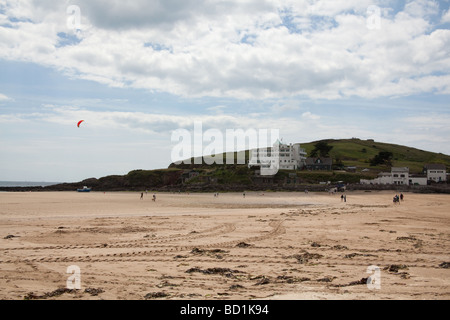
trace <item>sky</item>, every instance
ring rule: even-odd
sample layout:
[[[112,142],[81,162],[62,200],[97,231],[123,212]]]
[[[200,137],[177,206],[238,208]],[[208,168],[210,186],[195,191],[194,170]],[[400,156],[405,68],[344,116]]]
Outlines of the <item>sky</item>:
[[[172,136],[179,128],[194,133],[194,123],[202,123],[204,131],[211,129],[224,133],[228,130],[279,130],[280,139],[288,143],[303,143],[325,139],[347,139],[353,137],[403,145],[450,155],[450,1],[326,0],[194,0],[61,0],[7,0],[0,2],[0,181],[44,181],[75,182],[88,178],[127,174],[130,170],[167,168],[173,159],[173,151],[177,144]],[[211,140],[207,140],[197,149],[201,153]]]

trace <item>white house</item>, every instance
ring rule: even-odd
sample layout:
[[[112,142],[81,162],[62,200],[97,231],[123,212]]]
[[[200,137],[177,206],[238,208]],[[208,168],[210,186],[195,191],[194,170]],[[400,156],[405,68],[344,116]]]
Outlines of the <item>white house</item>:
[[[414,175],[410,174],[409,177],[409,184],[412,185],[427,185],[427,177],[424,175]]]
[[[409,168],[407,167],[391,167],[392,184],[401,185],[408,185],[409,183]]]
[[[275,161],[279,161],[279,169],[286,170],[294,170],[301,169],[305,165],[306,159],[306,153],[305,149],[301,148],[299,144],[283,144],[278,140],[274,143],[273,148],[267,148],[253,149],[251,152],[251,156],[248,165],[249,168],[254,166],[265,167],[270,167],[270,164]]]
[[[360,182],[362,184],[377,184],[375,185],[381,184],[383,185],[388,184],[392,184],[392,177],[391,173],[385,172],[380,172],[377,178],[370,180],[365,179],[361,179]]]
[[[424,173],[426,173],[428,182],[429,181],[439,182],[443,182],[447,181],[447,179],[446,166],[442,164],[426,164],[424,168]]]
[[[382,185],[391,184],[399,185],[422,184],[426,185],[426,181],[422,178],[418,177],[411,177],[409,173],[409,167],[392,167],[390,172],[383,172],[379,173],[377,178],[372,180],[361,179],[360,182],[362,184],[384,184]]]
[[[385,185],[389,184],[402,185],[427,185],[427,178],[423,175],[414,175],[409,173],[409,167],[392,167],[390,172],[383,172],[379,173],[377,178],[372,180],[361,179],[360,182],[362,184],[381,184]]]

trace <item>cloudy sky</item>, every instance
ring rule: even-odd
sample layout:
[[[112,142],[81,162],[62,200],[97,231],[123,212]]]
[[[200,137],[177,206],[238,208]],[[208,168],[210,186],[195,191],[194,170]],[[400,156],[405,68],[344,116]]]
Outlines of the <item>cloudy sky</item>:
[[[204,129],[278,129],[285,142],[307,142],[328,138],[348,138],[355,137],[405,145],[425,150],[450,154],[450,1],[328,0],[145,0],[122,1],[116,0],[7,0],[0,2],[0,180],[53,181],[74,181],[113,174],[125,174],[131,170],[165,168],[172,162],[171,153],[176,143],[170,138],[176,129],[192,130],[195,122],[201,122]],[[86,120],[79,129],[76,124],[79,120]]]

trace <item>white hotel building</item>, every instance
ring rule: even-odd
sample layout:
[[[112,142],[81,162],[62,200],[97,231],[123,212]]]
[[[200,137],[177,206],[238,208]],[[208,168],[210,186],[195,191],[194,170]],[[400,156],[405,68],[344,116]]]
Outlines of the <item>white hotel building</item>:
[[[305,149],[301,148],[299,143],[295,144],[284,144],[278,140],[274,143],[273,148],[267,148],[253,149],[251,152],[251,156],[248,165],[249,168],[255,166],[266,168],[273,166],[275,161],[279,161],[279,165],[278,169],[283,170],[296,170],[301,169],[305,166],[306,162],[306,153]]]
[[[428,181],[439,182],[443,182],[447,181],[446,165],[442,164],[426,164],[424,168],[424,173],[428,174],[427,175],[427,179]]]
[[[416,175],[410,174],[408,167],[392,167],[390,173],[384,172],[379,173],[377,178],[372,180],[368,180],[362,179],[360,181],[361,184],[378,184],[411,185],[427,185],[429,181],[438,182],[444,182],[447,180],[446,175],[446,166],[442,164],[429,164],[424,167],[424,175]]]

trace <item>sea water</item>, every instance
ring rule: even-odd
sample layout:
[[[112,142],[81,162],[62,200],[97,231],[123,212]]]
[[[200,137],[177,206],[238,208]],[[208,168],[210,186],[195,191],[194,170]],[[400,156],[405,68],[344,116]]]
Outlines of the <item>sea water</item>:
[[[0,181],[0,187],[43,187],[52,185],[59,184],[59,182],[42,182],[22,181]]]

